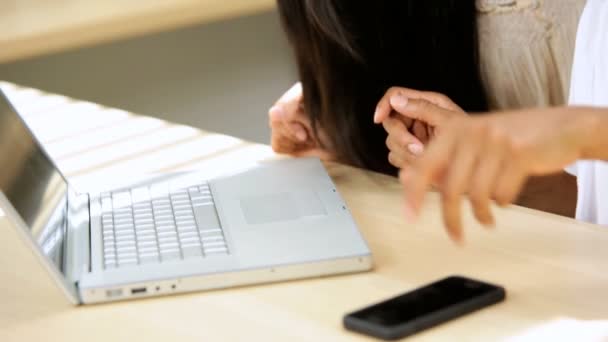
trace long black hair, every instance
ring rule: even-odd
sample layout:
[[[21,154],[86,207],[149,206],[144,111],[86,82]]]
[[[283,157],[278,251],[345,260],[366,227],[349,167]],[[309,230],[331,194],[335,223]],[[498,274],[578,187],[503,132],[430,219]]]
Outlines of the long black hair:
[[[382,127],[373,124],[373,115],[377,102],[390,86],[399,86],[444,93],[466,110],[474,112],[487,110],[487,102],[479,71],[475,0],[375,0],[371,1],[343,0],[277,0],[283,26],[294,50],[303,87],[305,109],[311,120],[316,138],[320,127],[327,136],[326,147],[343,162],[385,173],[394,173],[395,169],[387,161],[386,133]]]

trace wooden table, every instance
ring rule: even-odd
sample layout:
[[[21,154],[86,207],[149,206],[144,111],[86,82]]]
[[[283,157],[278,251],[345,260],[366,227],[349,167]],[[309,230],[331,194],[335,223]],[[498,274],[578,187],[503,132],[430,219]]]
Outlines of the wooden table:
[[[0,63],[8,62],[18,59],[114,40],[127,38],[149,33],[179,28],[190,25],[249,14],[273,8],[275,0],[51,0],[2,0],[0,4]]]
[[[503,303],[418,335],[413,340],[493,340],[513,337],[517,339],[546,340],[551,337],[608,336],[608,230],[560,217],[516,207],[498,210],[496,231],[484,231],[467,216],[467,243],[464,248],[453,246],[441,227],[437,195],[429,196],[421,219],[417,225],[406,225],[401,216],[401,190],[396,179],[336,164],[327,164],[329,171],[349,205],[373,252],[376,266],[372,272],[323,278],[92,306],[72,307],[48,282],[29,253],[12,244],[0,244],[0,341],[359,341],[367,338],[344,331],[341,326],[342,315],[349,311],[451,274],[467,275],[504,285],[508,292],[508,299]],[[258,160],[276,157],[267,146],[255,145],[231,138],[91,104],[2,83],[2,87],[22,111],[70,179],[82,188],[111,179],[120,174],[135,175],[142,172],[195,169],[217,172]]]

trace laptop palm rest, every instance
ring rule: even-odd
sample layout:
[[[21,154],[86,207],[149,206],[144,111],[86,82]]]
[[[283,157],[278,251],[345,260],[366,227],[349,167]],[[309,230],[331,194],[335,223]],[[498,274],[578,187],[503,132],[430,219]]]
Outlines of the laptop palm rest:
[[[319,216],[326,216],[327,212],[323,204],[316,193],[311,190],[300,190],[302,191],[287,192],[271,194],[250,196],[241,198],[240,203],[244,218],[248,224],[253,225],[295,220],[306,217]]]

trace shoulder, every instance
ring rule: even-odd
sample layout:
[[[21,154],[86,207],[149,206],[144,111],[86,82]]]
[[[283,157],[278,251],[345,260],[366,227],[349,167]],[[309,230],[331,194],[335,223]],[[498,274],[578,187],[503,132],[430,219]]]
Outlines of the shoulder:
[[[569,86],[571,68],[578,20],[587,0],[476,0],[480,48],[481,72],[492,106],[496,109],[505,109],[554,105],[561,105],[566,102]]]

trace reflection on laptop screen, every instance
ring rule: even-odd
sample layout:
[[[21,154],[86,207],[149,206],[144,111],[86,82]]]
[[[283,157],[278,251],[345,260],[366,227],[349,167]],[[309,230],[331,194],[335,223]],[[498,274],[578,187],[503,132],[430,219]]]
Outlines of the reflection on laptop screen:
[[[0,91],[0,189],[31,231],[34,238],[38,243],[45,254],[51,258],[58,267],[62,270],[62,249],[65,232],[67,199],[67,183],[55,167],[22,120],[12,107],[4,95]]]

